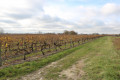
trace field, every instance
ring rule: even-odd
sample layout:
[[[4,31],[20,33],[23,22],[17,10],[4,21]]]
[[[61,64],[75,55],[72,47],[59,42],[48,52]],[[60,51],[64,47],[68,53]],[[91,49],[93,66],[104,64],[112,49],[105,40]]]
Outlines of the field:
[[[101,37],[101,35],[50,35],[46,34],[48,35],[42,34],[44,35],[36,34],[32,34],[24,35],[26,34],[16,35],[12,35],[8,34],[10,35],[1,35],[0,38],[1,36],[0,40],[1,42],[0,47],[1,45],[0,49],[1,54],[0,59],[1,57],[2,61],[1,65],[7,66],[13,64],[17,64],[21,62],[23,62],[23,60],[25,60],[29,61],[33,60],[37,58],[44,57],[50,55],[52,54],[50,53],[53,53],[64,50],[65,49],[71,48],[77,46],[93,39]]]
[[[12,65],[6,68],[2,68],[0,71],[0,79],[3,80],[1,79],[22,80],[119,80],[120,78],[120,71],[119,73],[120,67],[120,55],[119,57],[120,51],[119,53],[120,48],[119,43],[120,45],[120,39],[119,37],[106,36],[104,37],[97,38],[95,39],[91,39],[83,42],[86,44],[78,45],[78,43],[76,43],[77,46],[71,48],[65,49],[67,50],[62,50],[59,52],[55,52],[58,54],[54,54],[44,57],[46,58],[40,58],[36,60],[15,65]],[[70,44],[66,46],[66,47],[70,47]],[[65,47],[64,45],[63,47]]]
[[[120,0],[62,0],[0,0],[0,80],[120,80],[120,26]]]

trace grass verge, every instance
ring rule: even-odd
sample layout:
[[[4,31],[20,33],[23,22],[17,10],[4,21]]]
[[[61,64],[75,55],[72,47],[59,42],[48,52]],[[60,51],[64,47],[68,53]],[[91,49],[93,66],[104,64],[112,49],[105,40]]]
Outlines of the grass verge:
[[[80,80],[120,80],[120,57],[119,55],[120,53],[118,54],[115,49],[114,47],[115,47],[113,44],[112,37],[107,37],[105,41],[100,45],[99,45],[95,48],[94,52],[91,53],[88,57],[87,61],[85,62],[86,64],[85,69],[84,67],[84,71],[86,72],[86,75],[83,76]]]

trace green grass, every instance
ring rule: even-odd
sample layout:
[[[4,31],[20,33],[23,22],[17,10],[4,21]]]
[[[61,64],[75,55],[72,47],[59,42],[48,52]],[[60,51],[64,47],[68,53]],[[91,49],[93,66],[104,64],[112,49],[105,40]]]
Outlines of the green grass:
[[[104,38],[101,38],[89,43],[87,43],[81,46],[82,47],[71,54],[67,56],[56,64],[58,65],[54,67],[50,67],[50,68],[45,71],[47,71],[45,75],[43,72],[43,76],[46,78],[43,80],[52,80],[50,79],[55,80],[61,80],[61,78],[59,76],[61,71],[63,71],[68,68],[74,64],[75,64],[75,62],[79,60],[84,56],[90,53],[91,51],[92,53],[98,44],[102,44],[102,43],[106,38],[107,37],[102,37]],[[65,78],[65,76],[61,77],[64,78]]]
[[[70,54],[75,51],[83,47],[85,45],[81,45],[77,47],[71,49],[65,50],[56,54],[49,56],[45,58],[40,59],[30,62],[26,62],[21,64],[9,66],[9,67],[1,69],[0,72],[0,80],[10,78],[11,79],[15,79],[17,77],[22,76],[28,73],[38,70],[38,69],[43,67],[48,64],[54,61],[61,59],[61,58],[66,56],[66,55]]]
[[[80,80],[120,80],[120,57],[119,55],[120,53],[118,54],[115,49],[113,45],[113,42],[111,37],[105,37],[107,38],[103,41],[102,42],[101,40],[102,44],[97,46],[94,50],[89,56],[87,61],[85,62],[86,66],[84,69],[86,73],[87,74],[83,76]]]

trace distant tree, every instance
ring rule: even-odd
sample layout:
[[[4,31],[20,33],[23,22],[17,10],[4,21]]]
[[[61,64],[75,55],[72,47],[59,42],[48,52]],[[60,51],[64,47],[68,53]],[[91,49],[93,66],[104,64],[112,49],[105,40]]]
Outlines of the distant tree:
[[[70,35],[77,35],[77,32],[73,31],[74,30],[70,31],[65,30],[63,34]]]
[[[72,35],[77,35],[77,32],[73,31],[68,32]]]
[[[62,33],[57,33],[58,35],[62,35]]]
[[[40,31],[38,31],[38,34],[42,34],[42,32]]]
[[[69,31],[65,30],[63,34],[64,34],[68,35],[69,33]]]
[[[49,34],[54,35],[56,35],[56,33],[55,33],[43,33],[47,35]]]
[[[0,28],[0,34],[3,34],[4,32],[3,28]]]
[[[99,33],[93,33],[93,35],[99,35]]]

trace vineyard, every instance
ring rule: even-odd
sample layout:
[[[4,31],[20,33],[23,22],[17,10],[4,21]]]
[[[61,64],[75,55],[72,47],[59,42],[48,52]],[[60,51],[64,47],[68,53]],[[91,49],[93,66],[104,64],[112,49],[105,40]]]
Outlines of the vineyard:
[[[15,35],[11,34],[12,35],[8,34],[9,35],[5,34],[3,34],[5,35],[0,35],[0,57],[1,65],[0,63],[1,67],[2,65],[6,65],[18,62],[18,61],[23,60],[32,59],[34,57],[38,57],[38,58],[46,56],[44,55],[49,55],[53,53],[53,52],[62,51],[62,50],[78,46],[79,45],[92,40],[98,38],[102,36],[100,35],[59,35],[55,34],[57,35],[47,34],[13,34]],[[39,53],[39,54],[37,53],[38,51]]]

